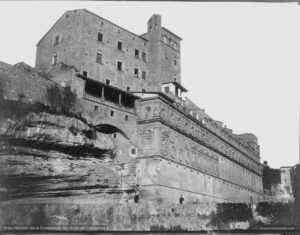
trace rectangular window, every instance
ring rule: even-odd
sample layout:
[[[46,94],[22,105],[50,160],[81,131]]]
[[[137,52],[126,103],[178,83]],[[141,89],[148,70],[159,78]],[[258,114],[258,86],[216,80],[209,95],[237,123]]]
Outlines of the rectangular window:
[[[96,58],[96,63],[101,64],[102,64],[102,54],[101,53],[97,53]]]
[[[137,77],[139,76],[139,71],[136,67],[134,70],[134,76]]]
[[[177,64],[177,60],[175,58],[174,60],[174,66],[178,65]]]
[[[134,148],[131,149],[131,154],[134,155],[136,154],[136,149]]]
[[[144,71],[142,71],[142,79],[146,79],[146,72]]]
[[[120,71],[122,71],[122,62],[118,61],[117,64],[117,69]]]
[[[53,56],[52,65],[54,65],[58,63],[58,55],[56,54]]]
[[[110,85],[110,80],[108,79],[106,79],[106,84],[109,85]]]
[[[127,92],[130,92],[130,87],[127,87]]]
[[[139,58],[139,50],[137,49],[135,49],[135,58]]]
[[[99,42],[103,42],[103,34],[99,32],[98,31],[98,35],[97,39]]]
[[[142,52],[142,59],[145,63],[146,61],[146,53],[144,52]]]
[[[169,87],[165,87],[165,93],[169,93]]]
[[[57,45],[59,42],[59,35],[56,35],[54,39],[54,41],[53,45]]]
[[[125,121],[128,121],[128,115],[125,115]]]
[[[122,52],[123,47],[123,43],[119,41],[118,42],[118,50],[121,50]]]
[[[89,74],[85,71],[82,72],[84,73],[82,73],[84,77],[87,77],[88,75]]]
[[[98,111],[98,106],[95,105],[94,107],[94,111]]]
[[[111,110],[110,112],[110,116],[113,117],[114,115],[114,111]]]

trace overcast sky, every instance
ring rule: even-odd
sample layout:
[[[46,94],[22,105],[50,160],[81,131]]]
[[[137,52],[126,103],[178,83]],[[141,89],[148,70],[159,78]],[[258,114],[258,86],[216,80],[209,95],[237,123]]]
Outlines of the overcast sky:
[[[193,100],[199,107],[204,108],[211,117],[222,122],[237,134],[251,132],[257,135],[261,150],[261,160],[268,160],[270,167],[276,167],[294,165],[299,162],[299,114],[300,100],[299,96],[300,74],[300,6],[295,3],[199,3],[169,2],[165,3],[157,2],[61,2],[0,2],[0,61],[12,64],[22,61],[34,67],[36,45],[39,40],[66,10],[85,8],[137,34],[145,33],[147,21],[153,13],[162,15],[162,25],[183,38],[181,45],[182,84],[189,90],[186,96]]]

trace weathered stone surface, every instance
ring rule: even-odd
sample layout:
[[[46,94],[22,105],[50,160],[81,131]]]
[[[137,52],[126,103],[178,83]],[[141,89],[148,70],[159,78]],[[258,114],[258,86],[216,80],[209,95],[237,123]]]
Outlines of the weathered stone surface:
[[[59,204],[55,203],[40,203],[36,204],[10,203],[6,202],[0,206],[0,212],[7,211],[7,216],[0,221],[0,225],[15,225],[21,222],[23,225],[44,226],[56,226],[60,225],[71,226],[97,226],[98,230],[121,231],[156,231],[171,230],[175,231],[186,230],[190,231],[209,230],[212,228],[209,224],[210,216],[201,215],[200,213],[195,213],[195,205],[190,204],[182,205],[171,204],[161,205],[157,205],[146,202],[138,204],[130,203],[114,204],[110,203],[104,204],[89,204],[63,203]]]
[[[54,144],[62,146],[84,146],[89,148],[93,148],[101,150],[114,150],[114,145],[112,139],[108,135],[97,133],[88,125],[77,119],[58,115],[54,115],[46,113],[31,113],[21,120],[7,120],[7,122],[2,122],[1,127],[1,134],[5,134],[9,138],[20,139],[34,141],[38,143],[49,144]]]
[[[79,119],[45,113],[31,113],[20,120],[16,119],[1,120],[0,165],[0,195],[2,201],[17,199],[24,199],[25,200],[41,198],[47,198],[70,197],[76,195],[84,195],[83,200],[95,199],[95,195],[99,194],[115,194],[108,201],[117,201],[124,200],[122,196],[124,192],[130,195],[135,184],[134,175],[135,167],[132,165],[125,165],[122,167],[115,161],[115,157],[117,148],[111,136],[94,131],[94,129]],[[96,200],[106,202],[105,195],[103,195]]]

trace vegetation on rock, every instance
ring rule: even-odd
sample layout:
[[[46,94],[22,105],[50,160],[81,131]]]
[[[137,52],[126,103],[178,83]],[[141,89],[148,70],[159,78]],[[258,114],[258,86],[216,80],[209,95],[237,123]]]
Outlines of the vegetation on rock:
[[[46,93],[46,98],[50,105],[51,110],[55,111],[60,113],[67,114],[71,112],[75,106],[77,101],[77,97],[75,93],[72,91],[70,86],[68,85],[65,87],[61,87],[57,84],[55,84],[47,88]]]

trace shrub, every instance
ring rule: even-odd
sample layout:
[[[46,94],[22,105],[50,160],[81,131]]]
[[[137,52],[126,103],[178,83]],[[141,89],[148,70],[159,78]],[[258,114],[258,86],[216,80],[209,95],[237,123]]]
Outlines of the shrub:
[[[225,224],[229,222],[243,222],[251,220],[253,218],[251,206],[245,203],[218,203],[216,212],[214,213],[213,214],[212,218],[211,223],[213,226],[218,225]]]
[[[264,201],[266,202],[259,202],[257,206],[256,210],[260,215],[264,217],[268,217],[271,221],[271,225],[276,224],[286,225],[293,224],[294,204],[295,203],[270,202]]]
[[[70,113],[75,106],[77,101],[77,97],[75,93],[72,91],[70,86],[69,85],[65,87],[61,87],[57,84],[55,84],[47,88],[46,93],[46,97],[52,111],[53,111],[66,114]]]
[[[280,170],[279,169],[275,169],[271,168],[268,166],[264,166],[263,169],[263,188],[266,189],[271,190],[271,186],[274,185],[281,183],[280,172]]]

